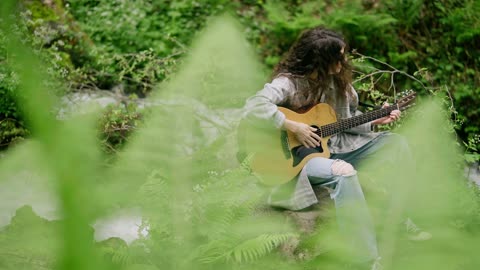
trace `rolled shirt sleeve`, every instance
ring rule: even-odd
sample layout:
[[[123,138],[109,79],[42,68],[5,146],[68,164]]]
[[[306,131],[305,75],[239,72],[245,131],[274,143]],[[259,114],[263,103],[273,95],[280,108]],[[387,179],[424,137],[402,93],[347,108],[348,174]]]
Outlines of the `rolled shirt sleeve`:
[[[265,84],[264,88],[248,99],[247,99],[245,107],[245,117],[248,119],[263,120],[273,124],[276,128],[280,128],[283,126],[285,119],[285,115],[279,110],[277,105],[284,103],[293,92],[293,83],[286,77],[277,77],[270,83]]]

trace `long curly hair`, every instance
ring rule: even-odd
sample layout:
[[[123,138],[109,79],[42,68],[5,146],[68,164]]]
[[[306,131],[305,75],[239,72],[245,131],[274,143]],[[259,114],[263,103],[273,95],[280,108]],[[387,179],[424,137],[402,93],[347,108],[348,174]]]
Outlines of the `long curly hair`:
[[[321,93],[333,82],[337,92],[337,97],[345,97],[351,93],[352,69],[345,54],[340,52],[343,47],[346,53],[348,47],[342,35],[321,26],[306,30],[302,33],[283,59],[276,67],[273,73],[273,77],[281,76],[287,76],[292,78],[294,83],[307,80],[308,87],[297,85],[297,91],[301,95],[307,98],[308,102],[313,103],[318,103],[320,98]],[[331,67],[339,63],[341,63],[342,67],[339,73],[330,74]],[[317,71],[317,79],[312,79],[309,75]]]

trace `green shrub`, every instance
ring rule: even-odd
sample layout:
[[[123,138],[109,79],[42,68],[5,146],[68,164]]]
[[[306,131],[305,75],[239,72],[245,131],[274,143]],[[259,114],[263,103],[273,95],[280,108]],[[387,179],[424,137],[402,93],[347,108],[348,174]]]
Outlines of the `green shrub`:
[[[40,58],[45,65],[46,76],[42,82],[51,94],[62,95],[75,83],[70,83],[71,75],[74,69],[71,59],[72,51],[77,49],[74,45],[74,32],[67,23],[61,0],[53,1],[50,6],[39,0],[26,0],[21,2],[18,14],[12,14],[16,23],[8,28],[4,27],[3,22],[0,18],[0,72],[0,119],[1,123],[0,138],[0,146],[7,146],[15,140],[29,134],[18,105],[23,97],[19,87],[22,79],[9,68],[17,62],[17,54],[7,54],[5,46],[7,34],[17,36],[30,47],[36,56]]]
[[[139,112],[136,104],[132,102],[125,106],[124,104],[114,105],[109,105],[105,110],[99,122],[99,131],[103,149],[108,153],[114,153],[124,145],[127,141],[128,136],[138,127],[142,118],[142,114]]]
[[[4,33],[0,28],[0,149],[4,148],[27,132],[19,120],[21,118],[17,103],[18,95],[18,76],[7,66],[8,60],[5,46],[4,46],[6,37]]]
[[[94,59],[82,67],[83,77],[99,88],[109,89],[115,85],[122,84],[127,93],[133,93],[142,96],[149,92],[154,84],[167,78],[174,70],[179,57],[185,52],[187,47],[197,31],[203,27],[208,17],[223,11],[228,2],[223,0],[181,1],[149,1],[145,0],[123,1],[118,0],[110,1],[67,0],[68,9],[81,27],[89,36],[95,45],[92,55]]]

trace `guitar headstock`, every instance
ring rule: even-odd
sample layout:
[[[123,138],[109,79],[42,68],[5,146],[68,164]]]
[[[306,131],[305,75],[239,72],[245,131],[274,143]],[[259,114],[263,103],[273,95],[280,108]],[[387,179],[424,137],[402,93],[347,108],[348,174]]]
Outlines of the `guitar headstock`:
[[[401,98],[397,100],[396,104],[394,105],[397,107],[401,110],[404,110],[409,108],[416,104],[414,102],[416,98],[416,92],[412,90],[406,90],[408,91],[403,91],[401,94]]]

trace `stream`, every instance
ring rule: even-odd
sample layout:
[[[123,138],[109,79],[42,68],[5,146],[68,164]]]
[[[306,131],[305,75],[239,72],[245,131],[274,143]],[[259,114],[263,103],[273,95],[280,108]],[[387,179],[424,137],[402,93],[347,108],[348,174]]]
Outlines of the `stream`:
[[[25,206],[30,206],[35,214],[44,219],[51,221],[61,219],[54,189],[46,178],[25,170],[17,172],[11,172],[6,179],[0,179],[0,231],[10,224],[17,210]],[[232,123],[236,123],[241,115],[241,109],[230,109],[215,111],[194,100],[160,100],[140,99],[136,101],[139,107],[156,106],[162,106],[162,110],[174,110],[179,106],[189,106],[194,108],[196,118],[202,131],[201,139],[186,141],[182,149],[187,155],[192,153],[199,148],[213,142],[223,132],[232,129]],[[142,219],[140,208],[127,208],[118,210],[94,221],[91,226],[94,230],[95,241],[102,241],[114,237],[122,238],[128,245],[140,237],[148,235],[148,228],[141,229]],[[101,107],[105,107],[111,104],[117,104],[124,98],[109,91],[93,91],[95,92],[75,93],[63,97],[57,115],[57,119],[67,119],[73,115],[89,112],[89,105],[93,104]],[[0,152],[0,162],[7,158],[6,154]]]

